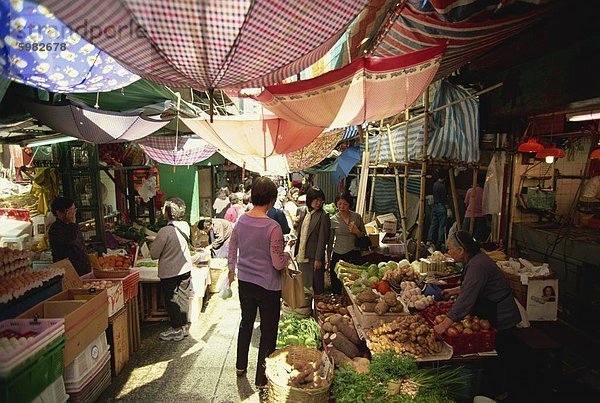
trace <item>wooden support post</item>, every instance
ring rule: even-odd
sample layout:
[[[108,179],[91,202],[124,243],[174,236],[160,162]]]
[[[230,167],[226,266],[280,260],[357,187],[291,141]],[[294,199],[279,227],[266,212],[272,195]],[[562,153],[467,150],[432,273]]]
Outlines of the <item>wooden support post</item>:
[[[461,231],[461,226],[462,224],[460,218],[460,212],[458,204],[458,197],[456,189],[454,173],[454,168],[450,168],[448,172],[449,176],[449,179],[453,201],[454,212],[456,221],[456,227],[457,231]]]
[[[421,243],[423,240],[423,230],[425,210],[425,187],[427,164],[428,129],[429,111],[429,86],[425,90],[424,107],[424,122],[423,145],[423,151],[421,167],[420,199],[418,222],[416,254],[415,259],[419,259]]]
[[[403,240],[405,253],[405,257],[409,259],[408,253],[407,240],[407,233],[406,216],[403,202],[401,194],[400,180],[397,165],[394,165],[394,169],[395,187],[397,199],[398,207],[400,215],[402,231]],[[392,139],[391,131],[389,125],[387,125],[387,129],[388,139],[390,146],[391,157],[394,164],[396,161]]]
[[[471,209],[470,223],[469,227],[469,231],[472,236],[475,222],[475,207],[476,193],[477,181],[478,167],[473,165],[472,181],[472,185],[469,206]]]
[[[368,211],[369,217],[373,217],[373,207],[375,188],[377,176],[377,169],[375,169],[375,172],[372,180],[372,184]],[[383,135],[380,129],[377,145],[375,160],[375,165],[379,164],[379,159],[381,147],[381,140]]]

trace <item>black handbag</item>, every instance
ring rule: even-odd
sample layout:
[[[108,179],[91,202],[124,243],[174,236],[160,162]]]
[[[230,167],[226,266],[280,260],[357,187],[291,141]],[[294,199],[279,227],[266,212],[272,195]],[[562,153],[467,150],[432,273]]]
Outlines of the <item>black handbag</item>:
[[[372,245],[370,237],[367,235],[362,235],[364,236],[356,237],[355,240],[355,246],[361,249],[367,249],[371,247]]]

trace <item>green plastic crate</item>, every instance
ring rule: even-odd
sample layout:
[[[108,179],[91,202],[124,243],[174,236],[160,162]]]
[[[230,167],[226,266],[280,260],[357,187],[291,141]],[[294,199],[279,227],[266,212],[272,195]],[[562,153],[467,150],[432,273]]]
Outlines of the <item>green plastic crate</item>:
[[[39,395],[51,384],[63,374],[63,355],[66,338],[62,335],[58,340],[54,342],[36,356],[11,371],[9,375],[4,378],[0,378],[0,402],[4,403],[15,402],[30,402]]]

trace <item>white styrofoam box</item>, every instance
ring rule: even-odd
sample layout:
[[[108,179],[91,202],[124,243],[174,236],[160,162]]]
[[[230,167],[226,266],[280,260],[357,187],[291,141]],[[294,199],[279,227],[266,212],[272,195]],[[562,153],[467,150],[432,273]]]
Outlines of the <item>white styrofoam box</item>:
[[[20,221],[4,217],[0,217],[0,236],[5,237],[18,237],[24,234],[31,235],[32,231],[32,226],[31,222],[25,221]]]
[[[82,379],[91,372],[97,369],[105,355],[109,352],[109,346],[107,342],[106,334],[104,331],[100,336],[93,341],[85,350],[76,357],[74,361],[65,368],[64,373],[64,377],[65,383],[76,383]]]
[[[100,360],[98,367],[91,371],[83,377],[77,381],[73,382],[65,381],[65,389],[69,395],[80,393],[89,387],[94,384],[94,380],[97,379],[97,376],[105,371],[107,366],[110,373],[110,352],[107,352]]]
[[[63,403],[68,402],[69,396],[66,392],[65,387],[63,376],[61,376],[51,384],[38,396],[31,403]]]

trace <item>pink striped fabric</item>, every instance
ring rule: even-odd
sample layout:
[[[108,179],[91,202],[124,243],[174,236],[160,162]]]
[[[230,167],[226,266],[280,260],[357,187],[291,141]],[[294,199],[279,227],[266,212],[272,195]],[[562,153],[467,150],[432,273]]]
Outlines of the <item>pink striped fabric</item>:
[[[182,166],[195,164],[208,158],[216,152],[215,148],[200,138],[193,136],[179,136],[176,141],[176,136],[149,136],[136,142],[148,156],[159,163]]]
[[[171,0],[88,0],[84,2],[65,0],[41,0],[54,14],[88,40],[112,56],[129,70],[149,80],[167,85],[197,89],[255,87],[277,83],[299,72],[321,58],[341,35],[369,0],[296,0],[292,1],[268,0],[207,0],[199,1]]]

